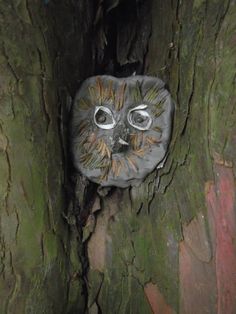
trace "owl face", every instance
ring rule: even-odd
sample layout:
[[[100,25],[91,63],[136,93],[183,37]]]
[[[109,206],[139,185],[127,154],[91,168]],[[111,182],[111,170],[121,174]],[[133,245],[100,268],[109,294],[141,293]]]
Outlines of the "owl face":
[[[172,117],[174,108],[170,95],[164,87],[164,83],[160,79],[146,76],[134,76],[127,78],[115,78],[111,76],[96,76],[88,79],[83,83],[75,98],[73,106],[72,129],[72,149],[75,167],[84,175],[92,181],[100,184],[103,186],[110,186],[127,187],[131,185],[137,185],[164,160],[170,138],[171,132]]]

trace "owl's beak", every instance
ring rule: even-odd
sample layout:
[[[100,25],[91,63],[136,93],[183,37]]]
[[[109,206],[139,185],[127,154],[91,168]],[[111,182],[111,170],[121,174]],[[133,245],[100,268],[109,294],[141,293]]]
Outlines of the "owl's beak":
[[[119,144],[129,146],[129,142],[128,144],[126,141],[119,137],[118,143],[121,143]]]

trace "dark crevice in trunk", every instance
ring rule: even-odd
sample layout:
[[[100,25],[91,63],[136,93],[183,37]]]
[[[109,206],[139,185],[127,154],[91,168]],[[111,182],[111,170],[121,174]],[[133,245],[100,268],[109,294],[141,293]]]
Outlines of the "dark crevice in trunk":
[[[144,74],[145,58],[151,33],[151,0],[109,1],[103,1],[99,0],[90,2],[84,1],[70,1],[66,3],[53,1],[47,2],[48,18],[53,18],[54,34],[58,44],[55,54],[54,70],[61,83],[62,88],[57,92],[60,100],[59,126],[63,151],[63,158],[65,173],[65,194],[66,202],[65,219],[69,225],[72,237],[77,238],[79,259],[82,265],[82,273],[78,275],[82,281],[83,293],[86,304],[88,300],[88,280],[87,275],[89,267],[87,252],[87,245],[88,239],[82,243],[84,229],[88,220],[92,214],[96,220],[100,212],[92,213],[90,212],[97,195],[98,186],[78,176],[73,166],[73,162],[70,150],[70,111],[73,97],[83,80],[90,76],[107,74],[119,77],[125,77],[134,74]],[[102,314],[97,297],[97,311]],[[77,309],[68,311],[73,314]],[[104,194],[113,192],[114,188]]]
[[[88,32],[91,36],[88,45],[90,52],[83,58],[93,57],[91,71],[88,76],[108,74],[119,77],[125,77],[134,74],[143,74],[145,61],[145,56],[147,52],[148,42],[151,31],[151,1],[139,1],[133,0],[131,1],[116,1],[116,6],[112,7],[110,2],[106,2],[98,1],[96,6],[92,10],[94,15],[93,21]],[[86,228],[86,224],[90,214],[94,216],[95,222],[100,211],[94,214],[90,212],[97,195],[97,190],[98,186],[83,179],[76,182],[71,181],[71,189],[75,191],[73,196],[74,210],[74,214],[76,217],[78,234],[80,243],[83,238],[83,233],[82,229]],[[84,293],[88,303],[88,291],[86,291],[88,280],[87,275],[89,264],[87,254],[87,239],[79,250],[80,259],[83,265],[84,290]],[[71,157],[68,158],[68,174],[70,178],[74,178],[75,170],[71,167],[72,163]],[[71,78],[76,81],[81,81],[75,76],[79,73],[72,73]],[[97,309],[99,313],[103,313],[99,306],[98,296],[97,299]],[[75,82],[69,81],[69,86],[74,86]],[[85,60],[85,64],[89,64],[89,60]],[[111,194],[113,189],[106,192]],[[78,193],[81,194],[78,200]],[[66,123],[68,126],[69,120]]]
[[[101,9],[96,12],[101,12],[95,21],[94,30],[96,41],[95,53],[96,59],[95,74],[108,74],[120,77],[124,77],[132,75],[134,73],[139,74],[143,74],[144,68],[144,61],[147,50],[148,41],[151,31],[151,1],[140,1],[133,0],[129,1],[117,1],[117,6],[111,9],[104,3]]]

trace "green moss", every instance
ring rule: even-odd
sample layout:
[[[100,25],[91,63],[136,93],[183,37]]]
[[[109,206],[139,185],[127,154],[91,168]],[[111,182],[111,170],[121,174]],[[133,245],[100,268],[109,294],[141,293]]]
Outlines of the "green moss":
[[[25,0],[6,4],[0,1],[0,35],[2,43],[2,48],[0,54],[1,73],[0,92],[0,176],[1,226],[0,230],[1,248],[1,264],[3,272],[0,282],[1,292],[0,313],[15,313],[16,309],[20,313],[65,313],[67,306],[73,308],[73,302],[80,304],[82,284],[78,277],[70,281],[71,272],[75,273],[81,271],[80,262],[74,258],[72,266],[69,260],[68,231],[67,226],[63,223],[62,214],[65,210],[65,203],[63,191],[63,184],[62,153],[58,130],[58,121],[59,103],[56,94],[63,84],[57,76],[52,83],[52,70],[55,59],[54,48],[49,51],[49,41],[56,47],[58,43],[52,31],[52,19],[46,19],[47,12],[43,10],[40,1],[26,4]],[[69,289],[71,283],[73,290]]]
[[[206,3],[206,0],[194,0],[193,4],[193,8],[196,9],[197,9],[202,6],[202,5]]]

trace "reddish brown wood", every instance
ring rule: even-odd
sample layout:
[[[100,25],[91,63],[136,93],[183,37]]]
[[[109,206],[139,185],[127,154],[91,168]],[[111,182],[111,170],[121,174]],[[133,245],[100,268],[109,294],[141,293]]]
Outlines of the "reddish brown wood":
[[[173,309],[167,304],[165,299],[161,293],[157,285],[154,284],[150,282],[151,283],[147,283],[144,288],[145,294],[151,307],[153,314],[173,314],[175,313]]]
[[[196,236],[199,232],[203,227],[198,218],[195,218],[188,226],[184,227],[184,232],[185,238],[180,244],[179,256],[180,272],[180,289],[181,293],[180,306],[180,313],[183,314],[207,314],[216,313],[216,291],[215,287],[216,283],[215,276],[214,264],[213,260],[209,261],[208,259],[209,255],[207,237],[202,241]]]
[[[217,295],[218,293],[217,304],[218,314],[232,314],[236,312],[236,249],[235,236],[236,232],[235,207],[235,185],[232,167],[228,167],[224,164],[216,164],[215,166],[215,183],[209,184],[206,196],[209,214],[209,220],[214,247],[216,273],[217,287]]]

